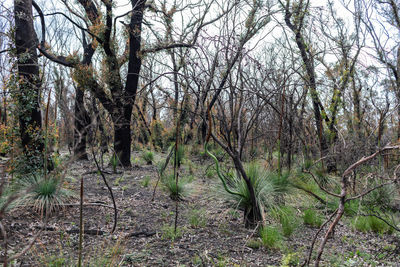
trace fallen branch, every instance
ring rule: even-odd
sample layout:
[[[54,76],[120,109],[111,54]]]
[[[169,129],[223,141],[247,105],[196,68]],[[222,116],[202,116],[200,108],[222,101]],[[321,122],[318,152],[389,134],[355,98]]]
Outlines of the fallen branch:
[[[140,236],[144,237],[148,237],[153,236],[157,233],[156,231],[152,231],[144,230],[145,231],[140,231],[129,233],[126,237],[126,238],[133,237],[140,237]]]

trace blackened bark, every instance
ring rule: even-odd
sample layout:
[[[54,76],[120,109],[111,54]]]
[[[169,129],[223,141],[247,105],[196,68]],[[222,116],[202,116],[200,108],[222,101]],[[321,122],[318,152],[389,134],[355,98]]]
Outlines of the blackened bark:
[[[324,133],[323,128],[323,120],[321,112],[321,108],[323,108],[318,96],[315,72],[314,62],[312,54],[304,39],[302,32],[303,23],[305,15],[306,15],[308,6],[306,6],[304,11],[300,3],[295,9],[294,14],[289,9],[289,0],[285,8],[285,23],[295,35],[295,41],[298,48],[300,52],[301,57],[305,67],[307,76],[306,80],[308,88],[309,88],[313,107],[315,123],[319,140],[321,158],[329,154],[329,146]],[[336,170],[336,163],[332,160],[328,158],[326,161],[327,166],[327,171],[331,172]],[[298,17],[298,21],[297,24],[293,24],[291,20],[293,14]]]
[[[74,155],[76,159],[83,160],[88,160],[88,155],[86,151],[88,128],[90,123],[90,119],[87,111],[84,105],[84,93],[83,89],[79,85],[76,89],[75,104],[75,110],[74,133]]]
[[[74,137],[74,155],[77,159],[84,160],[88,160],[88,155],[86,151],[87,142],[87,138],[90,125],[90,117],[84,105],[84,92],[85,88],[79,84],[76,88],[75,96],[75,106]],[[83,31],[82,33],[84,52],[84,56],[81,62],[82,66],[90,66],[91,64],[92,58],[95,51],[92,45],[86,43],[85,33]]]
[[[131,147],[130,145],[132,140],[130,129],[130,120],[129,120],[122,118],[118,118],[120,119],[114,119],[118,121],[114,124],[114,147],[115,153],[119,162],[122,166],[127,167],[131,165],[130,159],[131,151]]]
[[[131,165],[130,160],[131,152],[130,148],[132,139],[130,129],[130,123],[133,105],[134,104],[138,86],[140,69],[141,69],[141,57],[140,53],[141,45],[141,36],[143,16],[145,1],[141,0],[132,1],[133,14],[132,14],[129,26],[129,52],[128,73],[124,91],[123,92],[121,101],[122,105],[122,112],[113,116],[114,128],[114,149],[121,165],[127,167]],[[119,116],[118,119],[114,117]]]
[[[21,141],[24,153],[32,163],[38,164],[38,166],[42,166],[42,153],[44,149],[44,142],[42,134],[42,118],[40,109],[39,92],[41,85],[41,81],[39,77],[39,73],[38,58],[36,48],[38,44],[38,40],[33,25],[32,0],[14,0],[15,31],[15,40],[19,81],[18,104],[18,113],[20,128]]]

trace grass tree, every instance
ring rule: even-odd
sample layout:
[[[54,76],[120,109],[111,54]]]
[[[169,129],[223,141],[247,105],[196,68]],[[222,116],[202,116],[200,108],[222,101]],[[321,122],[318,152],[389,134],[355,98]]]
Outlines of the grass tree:
[[[253,1],[252,5],[242,8],[248,11],[248,15],[241,25],[243,31],[236,43],[232,44],[227,44],[226,51],[227,49],[225,69],[221,71],[220,78],[215,89],[215,92],[206,108],[207,114],[203,115],[208,121],[208,132],[205,141],[204,147],[206,152],[215,161],[218,175],[228,193],[244,199],[247,198],[250,203],[244,211],[245,224],[249,227],[254,226],[262,220],[262,207],[257,198],[257,193],[255,187],[255,180],[250,177],[243,164],[242,159],[242,150],[246,140],[247,132],[260,110],[256,109],[252,115],[247,118],[248,112],[244,112],[244,106],[247,101],[250,101],[251,96],[236,88],[232,81],[234,75],[240,76],[240,64],[244,58],[245,45],[266,25],[269,23],[271,14],[271,7],[268,7],[266,13],[262,13],[264,9],[261,3],[257,1]],[[208,144],[211,138],[227,152],[233,162],[238,175],[243,180],[248,196],[241,192],[230,189],[223,174],[220,171],[217,158],[208,150]],[[212,109],[217,102],[221,125],[219,134],[213,134],[212,128],[213,122]],[[221,59],[217,55],[214,60],[212,75],[216,75],[219,70],[215,70]],[[230,104],[224,105],[220,98],[222,95],[233,98],[227,102],[236,104]],[[215,77],[211,76],[207,85],[207,92],[213,89],[212,86],[216,82],[212,82]],[[227,85],[232,92],[225,95],[224,92]],[[240,13],[234,13],[230,15],[240,17]],[[234,69],[237,63],[239,65],[237,73]],[[225,109],[231,113],[226,115]],[[222,135],[223,139],[218,138]],[[232,25],[238,27],[240,25]]]

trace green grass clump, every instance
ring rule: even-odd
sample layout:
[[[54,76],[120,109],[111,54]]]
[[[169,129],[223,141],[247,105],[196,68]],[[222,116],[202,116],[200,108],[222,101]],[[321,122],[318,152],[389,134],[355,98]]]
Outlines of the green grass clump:
[[[206,177],[210,179],[215,178],[213,177],[217,177],[217,174],[215,169],[213,168],[208,168],[205,173]]]
[[[352,225],[355,230],[362,232],[373,232],[382,234],[385,233],[389,233],[389,234],[393,232],[393,229],[384,222],[376,217],[374,216],[358,216],[352,221]]]
[[[169,240],[174,241],[178,238],[182,237],[183,233],[183,231],[181,227],[177,227],[176,231],[176,233],[173,224],[172,226],[168,225],[164,225],[161,230],[162,233],[161,238],[164,240],[168,239]]]
[[[179,177],[178,182],[177,184],[173,174],[168,174],[170,175],[163,175],[162,178],[162,182],[166,191],[168,192],[171,199],[176,200],[183,200],[183,197],[187,195],[188,191],[188,187],[189,181],[186,177]]]
[[[150,177],[146,175],[141,182],[141,185],[144,187],[148,187],[150,182]]]
[[[20,192],[24,192],[22,196],[16,200],[15,205],[18,206],[28,206],[32,205],[35,210],[42,215],[51,213],[58,209],[69,200],[74,197],[74,193],[67,189],[62,187],[60,177],[56,176],[50,176],[46,178],[41,175],[36,173],[23,177],[19,178],[14,187],[16,191]]]
[[[257,202],[259,207],[263,206],[264,207],[268,206],[272,204],[274,200],[274,188],[273,184],[270,179],[268,179],[269,172],[268,172],[255,163],[252,163],[246,166],[246,173],[252,184],[256,197]],[[227,193],[225,195],[235,203],[235,206],[239,207],[241,210],[245,210],[249,211],[253,208],[252,206],[249,189],[244,179],[237,175],[227,176],[228,184],[232,191],[238,192],[240,195],[235,194],[235,195]]]
[[[259,249],[263,244],[260,240],[256,239],[251,239],[247,241],[246,246],[253,249]]]
[[[154,160],[154,153],[151,151],[144,151],[141,156],[142,158],[146,163],[146,164],[151,165],[152,165],[152,164]]]
[[[189,222],[192,227],[195,228],[205,227],[207,223],[207,219],[206,217],[205,210],[204,209],[196,210],[198,209],[194,209],[190,211],[189,216]]]
[[[260,237],[262,241],[262,244],[267,248],[273,249],[277,249],[281,247],[282,242],[283,238],[281,233],[278,229],[277,227],[271,226],[265,226],[260,229]]]
[[[305,222],[303,223],[312,227],[319,227],[321,226],[323,222],[321,217],[319,216],[315,210],[311,209],[308,209],[304,211],[303,220]]]
[[[283,236],[288,237],[292,235],[292,234],[298,226],[298,221],[295,210],[293,208],[286,206],[282,206],[284,207],[280,207],[274,208],[272,210],[272,215],[277,219],[278,219],[281,225]]]

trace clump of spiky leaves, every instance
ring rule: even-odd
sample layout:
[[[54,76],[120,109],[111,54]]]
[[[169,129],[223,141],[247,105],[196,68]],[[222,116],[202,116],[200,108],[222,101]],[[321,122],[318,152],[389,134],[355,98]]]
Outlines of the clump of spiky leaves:
[[[26,206],[32,206],[36,211],[42,215],[48,215],[61,207],[67,201],[74,197],[74,193],[72,191],[62,187],[61,180],[58,175],[49,175],[45,177],[39,173],[33,173],[19,178],[18,178],[14,185],[14,191],[25,192],[20,198],[16,200],[15,204],[17,207]]]
[[[189,190],[188,186],[190,181],[188,178],[184,177],[179,177],[178,182],[176,182],[174,175],[175,174],[166,174],[161,177],[162,185],[163,183],[165,189],[169,194],[170,198],[174,200],[183,200],[184,196],[186,196],[187,195]]]
[[[172,156],[173,164],[175,163],[175,159],[176,160],[178,168],[182,163],[185,155],[185,148],[184,146],[179,144],[177,150],[174,150],[174,154]]]
[[[304,211],[303,220],[305,222],[303,223],[312,227],[319,227],[322,225],[323,221],[321,217],[315,210],[311,209],[308,209]]]
[[[388,210],[393,206],[395,195],[396,197],[396,189],[394,185],[385,185],[374,190],[365,196],[363,200],[363,205],[370,208],[375,208],[379,207],[382,211]],[[380,184],[380,182],[374,182],[376,181],[372,182],[371,188],[372,188]]]
[[[277,219],[280,223],[282,228],[282,232],[285,237],[289,237],[294,231],[297,228],[299,224],[296,214],[296,212],[294,208],[287,206],[284,206],[280,207],[275,207],[271,208],[271,213],[273,217]]]
[[[154,153],[151,151],[144,151],[141,156],[142,158],[148,165],[152,165],[152,164],[154,160]]]
[[[205,227],[207,223],[207,219],[205,210],[203,209],[197,210],[199,209],[194,209],[190,211],[188,217],[190,225],[194,228],[196,228]]]
[[[268,171],[255,162],[247,164],[245,170],[248,177],[254,190],[258,207],[268,208],[273,206],[276,200],[286,192],[289,185],[287,177],[283,178],[277,177],[277,174]],[[248,187],[244,179],[238,175],[231,175],[227,177],[227,184],[231,190],[239,194],[231,194],[227,193],[225,194],[229,199],[233,200],[236,206],[241,209],[249,211],[253,208]]]
[[[352,222],[352,228],[356,230],[362,232],[370,232],[381,233],[381,234],[385,233],[389,233],[389,234],[393,232],[393,228],[392,228],[383,221],[378,218],[374,216],[357,216]]]
[[[282,240],[283,240],[281,232],[279,231],[277,227],[273,226],[265,226],[260,228],[260,237],[264,246],[267,248],[276,249],[280,248],[282,244]]]

